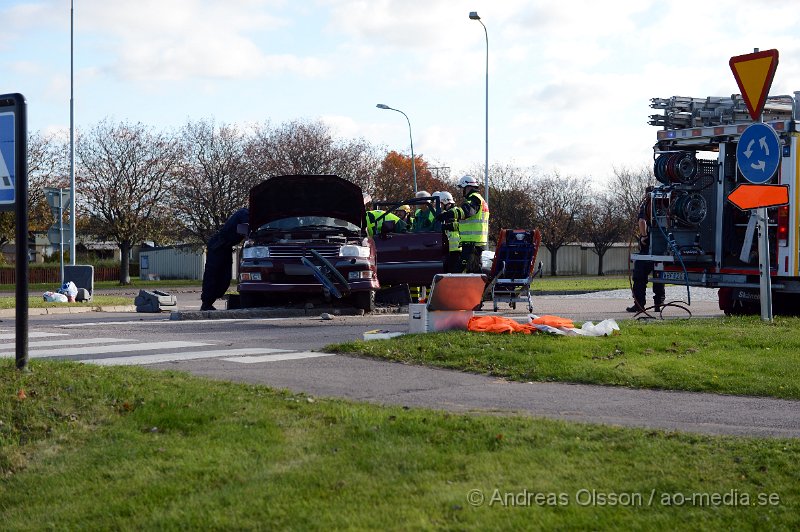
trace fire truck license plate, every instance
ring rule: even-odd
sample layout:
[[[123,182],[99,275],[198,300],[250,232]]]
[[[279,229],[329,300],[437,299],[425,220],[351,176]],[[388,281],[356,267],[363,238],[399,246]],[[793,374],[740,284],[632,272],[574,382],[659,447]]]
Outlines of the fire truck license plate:
[[[685,280],[685,276],[683,272],[677,272],[665,271],[661,273],[660,278],[663,280],[668,280],[683,281]]]

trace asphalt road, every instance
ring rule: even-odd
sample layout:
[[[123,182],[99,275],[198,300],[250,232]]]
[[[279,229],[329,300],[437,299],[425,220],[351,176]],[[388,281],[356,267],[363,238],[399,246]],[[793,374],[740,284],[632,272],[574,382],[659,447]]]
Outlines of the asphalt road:
[[[436,408],[462,412],[514,413],[575,421],[704,433],[780,437],[800,437],[800,401],[550,383],[517,383],[478,375],[320,352],[326,345],[359,338],[370,329],[408,332],[408,315],[338,316],[325,321],[315,312],[308,316],[285,318],[221,319],[225,312],[214,313],[218,319],[171,319],[165,314],[96,313],[30,317],[30,357],[83,360],[101,364],[138,364],[157,369],[179,370],[211,378],[263,384],[321,397],[338,397],[381,404]],[[624,309],[631,301],[623,291],[622,297],[607,293],[582,296],[539,296],[534,299],[534,313],[566,316],[577,321],[632,318]],[[722,315],[712,295],[697,292],[689,307],[696,318]],[[198,292],[186,291],[178,293],[179,308],[185,318],[202,317]],[[0,319],[0,332],[6,340],[13,331],[13,319]],[[0,345],[2,356],[13,356],[13,342]],[[678,307],[665,310],[666,315],[686,316]],[[519,311],[511,314],[521,317],[526,313]]]

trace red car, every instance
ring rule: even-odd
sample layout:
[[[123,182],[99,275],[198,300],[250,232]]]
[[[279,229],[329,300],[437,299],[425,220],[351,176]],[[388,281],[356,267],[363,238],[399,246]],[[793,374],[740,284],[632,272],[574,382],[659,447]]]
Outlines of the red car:
[[[380,234],[371,239],[366,232],[366,213],[362,191],[359,186],[336,175],[290,175],[270,178],[251,189],[249,204],[249,224],[245,230],[247,237],[241,252],[238,287],[241,307],[253,307],[288,303],[316,297],[349,299],[355,307],[369,311],[374,308],[375,292],[382,286],[400,284],[429,285],[434,274],[443,272],[447,249],[442,230],[426,233],[392,233],[392,223],[385,223]]]

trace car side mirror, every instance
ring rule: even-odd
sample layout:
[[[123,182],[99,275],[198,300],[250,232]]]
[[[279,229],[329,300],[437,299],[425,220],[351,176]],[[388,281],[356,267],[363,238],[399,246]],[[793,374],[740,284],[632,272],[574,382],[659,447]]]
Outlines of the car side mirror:
[[[249,224],[247,223],[239,223],[241,224],[237,224],[237,234],[247,236],[249,232]]]

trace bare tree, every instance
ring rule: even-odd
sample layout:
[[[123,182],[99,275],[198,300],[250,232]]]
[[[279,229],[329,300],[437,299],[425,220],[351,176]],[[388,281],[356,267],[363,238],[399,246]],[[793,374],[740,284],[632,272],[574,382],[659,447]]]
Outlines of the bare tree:
[[[374,147],[364,139],[344,140],[335,138],[329,127],[321,121],[305,121],[295,120],[274,128],[267,124],[257,127],[254,136],[247,149],[247,153],[252,165],[263,178],[275,175],[308,174],[336,174],[357,184],[367,191],[373,190],[372,180],[379,166],[379,161]]]
[[[46,200],[44,188],[48,187],[69,188],[69,141],[60,134],[43,134],[37,131],[29,135],[28,142],[28,180],[29,196],[28,200],[29,220],[29,225],[32,230],[43,230],[50,226],[54,220]]]
[[[585,211],[580,223],[580,233],[583,239],[593,244],[593,251],[598,257],[598,276],[604,275],[603,268],[603,259],[606,252],[611,248],[613,244],[620,241],[626,234],[629,228],[629,221],[623,208],[617,199],[609,193],[593,197],[587,202]]]
[[[533,229],[535,217],[533,195],[533,186],[535,179],[535,170],[532,166],[527,168],[508,164],[492,164],[489,169],[490,193],[490,221],[489,240],[496,243],[501,229]],[[472,170],[474,175],[480,175],[484,172],[482,166],[479,171],[477,167]]]
[[[28,182],[28,201],[29,229],[34,230],[42,230],[47,228],[55,222],[45,198],[44,188],[49,186],[60,187],[68,187],[68,172],[69,168],[68,153],[68,144],[57,134],[45,134],[35,131],[29,135],[27,148]],[[13,211],[0,212],[0,251],[13,239],[15,231],[15,216]]]
[[[622,210],[624,216],[628,219],[630,231],[634,230],[638,210],[647,186],[654,184],[655,180],[652,167],[642,166],[638,168],[620,167],[614,167],[613,172],[614,176],[609,184],[609,188],[617,203]]]
[[[204,244],[221,227],[234,211],[247,205],[249,189],[258,181],[258,175],[247,159],[245,152],[247,141],[246,135],[234,126],[222,124],[218,126],[212,121],[188,122],[181,131],[182,163],[176,184],[174,205],[177,218],[185,228],[189,239]]]
[[[90,217],[90,231],[99,237],[114,241],[121,250],[120,284],[130,284],[130,252],[132,245],[147,239],[158,240],[175,227],[170,192],[173,188],[179,161],[178,140],[165,134],[155,132],[140,123],[134,124],[123,123],[113,124],[104,120],[84,135],[78,137],[76,152],[81,167],[77,177],[80,184],[86,209]]]
[[[542,242],[551,254],[551,275],[557,275],[557,252],[563,245],[576,240],[578,234],[579,222],[585,208],[588,186],[586,180],[572,177],[562,177],[556,172],[551,176],[547,176],[536,180],[533,191],[534,211],[535,215],[534,220],[535,226],[541,230]]]

